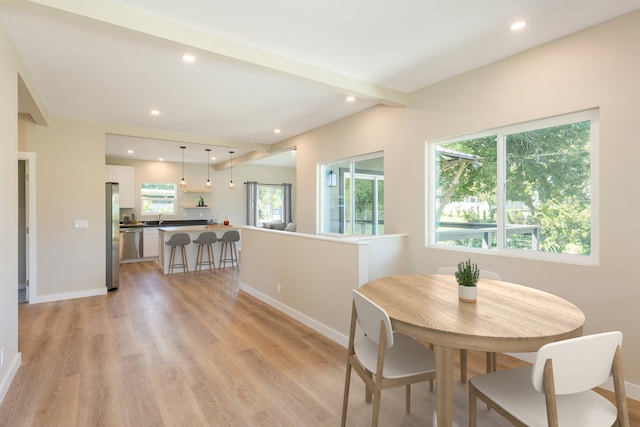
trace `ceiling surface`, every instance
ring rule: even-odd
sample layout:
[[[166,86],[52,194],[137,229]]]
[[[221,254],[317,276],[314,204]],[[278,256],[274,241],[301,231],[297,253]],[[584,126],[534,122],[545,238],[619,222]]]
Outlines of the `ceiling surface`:
[[[107,156],[151,160],[179,161],[184,153],[185,162],[206,163],[205,147],[213,149],[214,164],[227,161],[231,149],[235,156],[256,159],[282,150],[286,165],[292,165],[288,147],[278,142],[377,105],[404,106],[410,92],[640,8],[639,0],[404,0],[400,2],[361,0],[325,0],[316,2],[295,0],[180,0],[0,0],[0,20],[11,40],[24,67],[24,78],[39,112],[21,96],[20,110],[39,122],[67,118],[108,124]],[[528,25],[520,31],[509,30],[510,23],[524,19]],[[187,64],[181,58],[186,53],[193,55],[196,61]],[[158,116],[150,115],[152,108],[160,111]],[[355,96],[354,102],[347,102],[346,96]],[[178,147],[187,146],[183,154]]]

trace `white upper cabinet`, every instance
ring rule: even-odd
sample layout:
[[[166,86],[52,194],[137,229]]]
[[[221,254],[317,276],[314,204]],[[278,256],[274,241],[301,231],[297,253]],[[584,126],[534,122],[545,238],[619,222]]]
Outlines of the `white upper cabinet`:
[[[132,166],[106,165],[106,178],[107,182],[119,182],[119,192],[120,208],[135,208],[135,168]]]

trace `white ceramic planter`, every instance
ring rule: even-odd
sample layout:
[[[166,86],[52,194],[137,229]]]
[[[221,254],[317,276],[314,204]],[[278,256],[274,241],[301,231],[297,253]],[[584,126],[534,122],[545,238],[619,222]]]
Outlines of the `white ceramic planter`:
[[[477,286],[464,286],[458,285],[459,301],[475,303],[477,299]]]

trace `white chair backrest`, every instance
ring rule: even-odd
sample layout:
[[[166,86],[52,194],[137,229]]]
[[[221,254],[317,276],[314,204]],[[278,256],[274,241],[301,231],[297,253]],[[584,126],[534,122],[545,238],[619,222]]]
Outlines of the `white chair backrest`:
[[[358,323],[368,338],[379,344],[380,330],[381,321],[384,323],[386,334],[386,346],[389,348],[393,346],[393,333],[390,319],[386,312],[379,306],[356,290],[353,290],[353,297],[356,309],[357,319]]]
[[[500,280],[500,275],[492,271],[480,269],[479,274],[480,277],[483,278],[495,280]],[[436,270],[436,274],[445,274],[454,275],[457,270],[457,267],[451,267],[445,266],[447,267],[441,267]]]
[[[618,331],[591,335],[574,338],[547,344],[540,348],[536,354],[531,377],[534,388],[540,392],[544,392],[543,385],[543,376],[544,366],[547,359],[552,359],[554,383],[556,394],[570,394],[589,390],[600,385],[609,379],[612,373],[612,366],[617,346],[621,346],[623,335]]]
[[[499,280],[501,279],[500,275],[494,272],[493,271],[480,269],[479,273],[479,277],[494,280]]]
[[[441,267],[436,270],[436,274],[442,274],[455,275],[456,270],[457,272],[457,267],[453,267],[445,266],[446,267]]]

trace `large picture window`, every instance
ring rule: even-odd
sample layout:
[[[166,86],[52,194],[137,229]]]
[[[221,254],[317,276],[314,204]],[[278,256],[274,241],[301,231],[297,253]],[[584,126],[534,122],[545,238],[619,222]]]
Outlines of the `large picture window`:
[[[258,226],[262,226],[266,222],[283,222],[283,186],[281,185],[258,184],[257,191]]]
[[[595,185],[597,126],[597,111],[593,110],[497,129],[486,133],[438,141],[429,144],[432,174],[430,204],[430,241],[432,245],[514,253],[520,256],[533,256],[595,260],[597,231],[593,212],[597,211],[597,189]]]
[[[143,215],[172,214],[176,214],[176,196],[177,188],[176,184],[148,183],[141,183],[141,210]]]
[[[384,159],[382,153],[374,154],[340,161],[322,165],[320,182],[322,199],[321,231],[325,233],[351,235],[373,235],[384,234]]]

